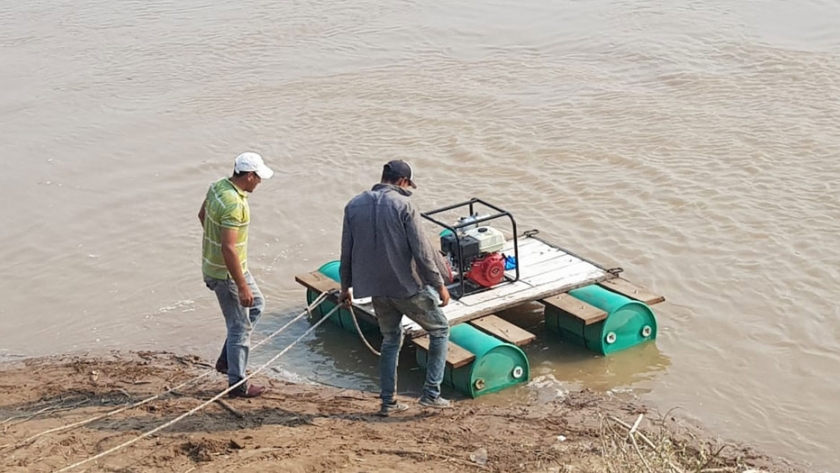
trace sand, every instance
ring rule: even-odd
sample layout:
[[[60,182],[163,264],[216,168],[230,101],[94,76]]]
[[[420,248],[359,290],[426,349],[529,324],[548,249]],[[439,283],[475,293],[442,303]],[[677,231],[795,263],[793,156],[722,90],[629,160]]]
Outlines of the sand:
[[[439,410],[420,407],[413,398],[400,398],[412,407],[407,411],[385,419],[375,415],[379,403],[375,393],[289,383],[273,379],[258,379],[270,389],[263,397],[249,400],[224,398],[224,404],[215,402],[170,427],[107,456],[69,470],[95,472],[320,472],[335,471],[358,472],[645,472],[649,471],[720,472],[796,472],[805,470],[780,459],[770,457],[740,443],[724,441],[672,413],[665,415],[652,411],[636,400],[582,391],[548,403],[534,401],[526,406],[494,407],[467,399],[458,401],[453,409]],[[133,439],[207,401],[227,387],[225,376],[213,372],[206,360],[168,353],[126,352],[94,357],[68,356],[25,360],[0,364],[0,472],[54,472]],[[159,394],[152,402],[69,430],[54,432],[26,440],[42,432],[88,419]],[[207,374],[196,384],[171,393],[167,390],[201,374]],[[632,439],[621,422],[629,426],[642,418]]]

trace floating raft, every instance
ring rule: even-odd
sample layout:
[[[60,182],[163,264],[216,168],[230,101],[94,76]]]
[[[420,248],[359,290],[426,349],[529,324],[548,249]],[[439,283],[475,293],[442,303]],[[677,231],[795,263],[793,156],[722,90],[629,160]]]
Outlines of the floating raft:
[[[527,382],[530,376],[529,362],[521,347],[537,339],[535,335],[495,315],[499,311],[530,302],[541,302],[545,307],[546,328],[563,339],[603,355],[623,350],[656,338],[657,332],[656,319],[649,306],[664,301],[664,297],[652,293],[618,276],[616,271],[610,271],[546,241],[536,236],[534,232],[527,232],[519,238],[518,261],[520,276],[518,282],[505,281],[485,291],[454,299],[442,309],[450,324],[450,338],[444,382],[472,398]],[[307,289],[307,302],[311,303],[321,292],[339,289],[339,262],[333,261],[312,272],[297,276],[295,280]],[[419,325],[404,316],[402,323],[406,336],[415,344],[418,364],[425,369],[428,337]],[[376,333],[378,329],[375,312],[369,300],[353,300],[353,308],[363,333]],[[350,310],[342,309],[331,315],[333,322],[351,332],[356,333]],[[334,307],[338,300],[332,297],[313,311],[321,317]],[[503,252],[513,255],[513,242],[509,241]],[[505,273],[514,280],[514,270]]]

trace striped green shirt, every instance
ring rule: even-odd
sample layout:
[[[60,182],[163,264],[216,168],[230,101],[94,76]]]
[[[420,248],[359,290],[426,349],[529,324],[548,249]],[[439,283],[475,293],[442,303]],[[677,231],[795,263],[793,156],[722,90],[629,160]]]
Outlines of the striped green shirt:
[[[227,280],[230,276],[225,264],[221,249],[221,232],[223,228],[238,229],[236,248],[243,272],[247,270],[247,244],[250,215],[246,192],[236,187],[228,178],[224,178],[211,185],[206,195],[203,247],[203,260],[202,269],[204,276],[217,279]]]

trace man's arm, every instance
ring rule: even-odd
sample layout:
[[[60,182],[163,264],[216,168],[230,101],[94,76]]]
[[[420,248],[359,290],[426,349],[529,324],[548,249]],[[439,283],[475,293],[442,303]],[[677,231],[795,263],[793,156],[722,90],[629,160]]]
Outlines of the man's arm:
[[[254,302],[254,297],[245,279],[240,260],[236,250],[236,246],[238,233],[238,229],[223,227],[221,230],[221,250],[224,260],[227,269],[237,286],[240,304],[245,307],[251,307]]]
[[[205,214],[206,210],[205,211],[206,203],[206,199],[205,199],[202,204],[198,214],[198,217],[201,223],[202,227],[204,227]]]
[[[418,274],[421,280],[424,284],[429,285],[436,289],[441,299],[441,307],[446,306],[449,302],[450,296],[439,271],[433,248],[428,240],[423,233],[417,212],[413,206],[409,205],[405,218],[405,227],[408,243],[415,262]]]
[[[348,216],[346,208],[345,210],[343,223],[340,262],[340,271],[341,289],[340,302],[349,302],[352,297],[350,290],[352,286],[352,260],[353,238]]]

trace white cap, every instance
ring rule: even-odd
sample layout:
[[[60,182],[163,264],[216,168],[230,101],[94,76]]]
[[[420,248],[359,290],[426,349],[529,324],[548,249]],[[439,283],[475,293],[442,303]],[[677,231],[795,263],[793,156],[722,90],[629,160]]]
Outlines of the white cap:
[[[269,179],[274,175],[274,171],[265,165],[262,157],[258,153],[252,152],[244,152],[235,158],[235,163],[234,172],[255,172],[262,179]]]

